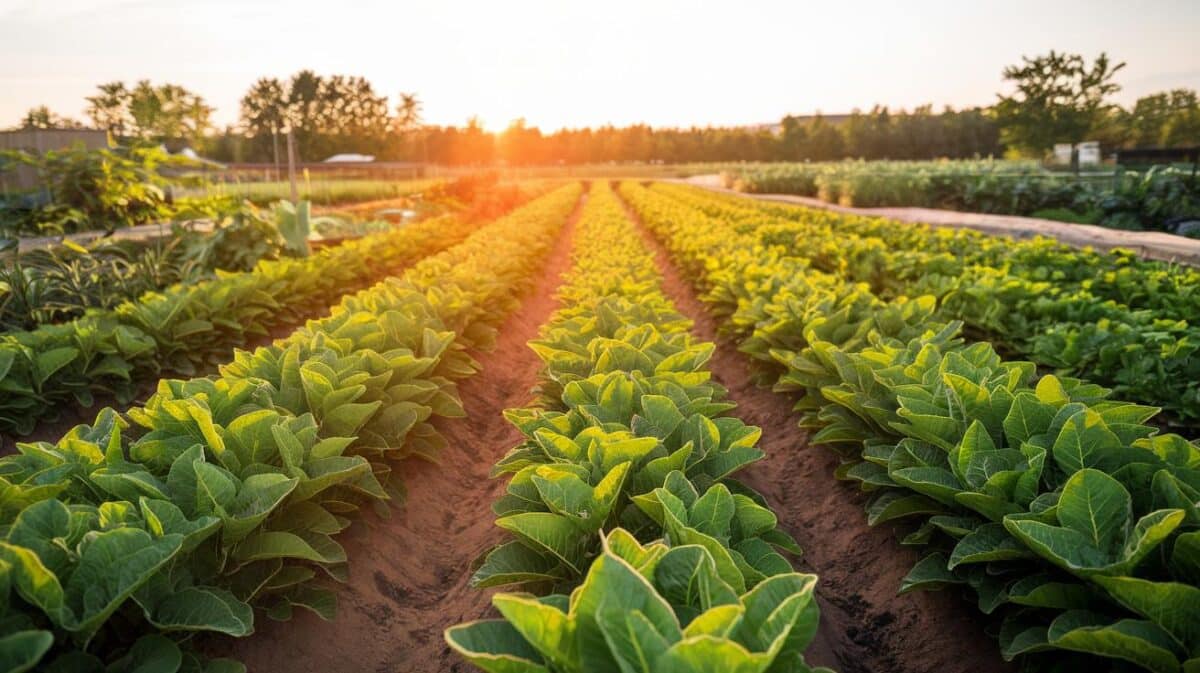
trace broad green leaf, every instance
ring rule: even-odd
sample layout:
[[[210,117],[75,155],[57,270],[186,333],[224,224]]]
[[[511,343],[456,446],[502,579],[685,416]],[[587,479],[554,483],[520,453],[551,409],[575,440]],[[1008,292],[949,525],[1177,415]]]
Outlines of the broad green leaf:
[[[79,355],[79,350],[72,347],[58,347],[37,354],[34,364],[34,378],[38,391],[57,372],[67,365]]]
[[[33,669],[50,648],[55,640],[51,631],[37,630],[25,630],[11,633],[0,638],[0,669],[8,673],[22,673]]]
[[[281,558],[301,559],[325,564],[345,562],[345,554],[339,547],[332,550],[320,550],[314,547],[311,542],[294,533],[278,531],[259,530],[248,536],[233,549],[233,558],[243,563]]]
[[[512,541],[501,545],[489,552],[484,562],[471,578],[472,585],[480,588],[534,582],[556,582],[564,579],[560,563],[555,557],[539,553],[519,541]]]
[[[937,590],[953,584],[961,584],[965,581],[960,578],[952,571],[948,569],[948,560],[943,553],[938,552],[923,557],[910,571],[903,579],[898,593],[905,593],[916,590]]]
[[[1167,633],[1149,621],[1127,619],[1115,621],[1101,615],[1079,611],[1068,611],[1054,620],[1048,633],[1049,642],[1055,647],[1126,660],[1158,673],[1180,671],[1174,644]]]
[[[226,590],[210,587],[188,587],[163,597],[146,614],[147,620],[157,628],[167,631],[179,630],[188,631],[202,630],[219,632],[234,637],[246,636],[253,632],[253,613],[249,605],[239,600]]]
[[[500,527],[511,532],[532,548],[544,554],[551,554],[567,565],[574,574],[582,574],[584,569],[585,550],[591,537],[589,533],[580,530],[567,518],[556,514],[545,512],[527,512],[508,516],[497,519],[496,524]]]
[[[1094,411],[1084,410],[1070,417],[1053,443],[1052,454],[1057,464],[1068,476],[1088,468],[1096,468],[1102,470],[1110,470],[1119,459],[1123,446],[1121,440],[1109,429],[1100,415]]]
[[[445,639],[449,646],[473,664],[490,673],[549,673],[549,669],[544,666],[540,655],[509,622],[502,620],[489,620],[465,623],[446,629]]]
[[[132,528],[119,528],[96,534],[81,544],[78,564],[64,587],[66,601],[76,616],[76,622],[67,629],[80,633],[86,641],[118,607],[176,555],[182,547],[183,535],[170,534],[155,538],[145,531]]]
[[[668,640],[642,612],[622,609],[616,600],[602,599],[595,616],[596,623],[602,634],[610,652],[616,661],[622,673],[649,673],[654,670],[654,665],[671,644]]]
[[[1172,635],[1183,649],[1194,652],[1200,645],[1200,588],[1190,585],[1172,582],[1157,582],[1131,577],[1096,577],[1094,581],[1098,583],[1115,599],[1127,608],[1151,621]]]
[[[1006,531],[1001,523],[990,523],[978,527],[961,539],[955,547],[948,561],[947,568],[951,570],[963,564],[1016,560],[1035,557],[1032,553]]]

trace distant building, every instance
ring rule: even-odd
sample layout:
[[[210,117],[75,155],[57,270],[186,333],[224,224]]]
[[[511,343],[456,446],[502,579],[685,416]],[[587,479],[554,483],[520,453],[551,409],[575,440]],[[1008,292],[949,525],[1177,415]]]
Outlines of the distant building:
[[[0,150],[20,150],[39,155],[52,151],[66,149],[80,144],[87,149],[100,149],[109,147],[107,131],[93,129],[18,129],[7,131],[0,131]],[[39,186],[37,171],[28,166],[18,166],[14,169],[0,173],[0,189],[6,192],[31,190]]]
[[[369,163],[374,162],[375,157],[371,155],[358,154],[354,153],[340,153],[326,159],[321,163]]]

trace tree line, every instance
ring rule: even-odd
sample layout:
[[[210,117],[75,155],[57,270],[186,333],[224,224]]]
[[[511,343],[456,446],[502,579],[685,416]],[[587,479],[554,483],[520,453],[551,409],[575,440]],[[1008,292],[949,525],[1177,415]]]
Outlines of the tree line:
[[[576,164],[617,161],[668,162],[833,160],[842,158],[887,159],[962,158],[1011,155],[1042,157],[1056,143],[1099,139],[1107,149],[1125,146],[1179,146],[1200,142],[1200,102],[1194,90],[1180,89],[1143,97],[1127,110],[1110,101],[1119,88],[1113,77],[1125,66],[1102,54],[1091,62],[1079,55],[1050,52],[1005,69],[1002,76],[1014,88],[991,107],[897,110],[882,106],[841,116],[785,116],[778,124],[753,127],[652,128],[646,125],[567,129],[547,133],[518,119],[499,133],[487,132],[475,118],[460,127],[423,124],[420,99],[413,93],[400,93],[394,104],[362,76],[322,75],[306,69],[286,79],[260,78],[241,98],[238,124],[217,130],[211,123],[212,109],[201,96],[175,84],[108,82],[86,99],[89,122],[121,139],[166,144],[171,150],[188,146],[213,159],[226,162],[273,162],[285,159],[284,135],[290,130],[300,161],[319,161],[338,153],[366,153],[382,161],[416,161],[455,165],[486,164],[502,161],[512,164]],[[31,109],[21,124],[26,127],[82,126],[41,106]]]

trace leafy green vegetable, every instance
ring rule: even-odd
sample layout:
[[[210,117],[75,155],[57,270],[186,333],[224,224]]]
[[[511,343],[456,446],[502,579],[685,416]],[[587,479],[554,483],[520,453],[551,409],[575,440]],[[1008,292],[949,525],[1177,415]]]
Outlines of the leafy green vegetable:
[[[1000,616],[1003,655],[1049,657],[1064,651],[1120,659],[1153,671],[1184,670],[1198,655],[1192,635],[1179,627],[1190,615],[1179,601],[1196,587],[1200,446],[1149,424],[1157,408],[1111,399],[1112,392],[1085,380],[1039,373],[1034,363],[1007,360],[990,343],[970,341],[974,327],[1032,320],[1022,307],[1060,306],[1081,323],[1123,310],[1086,293],[1117,293],[1128,302],[1179,312],[1192,301],[1176,276],[1124,254],[1078,253],[1041,241],[1015,243],[974,235],[813,214],[670,186],[641,187],[627,182],[620,190],[701,289],[712,309],[758,366],[762,381],[801,395],[795,409],[814,440],[836,450],[845,461],[837,474],[869,491],[868,522],[906,520],[919,526],[904,542],[929,550],[901,585],[902,590],[960,585],[974,592],[980,611]],[[1112,370],[1102,357],[1097,369],[1120,378],[1124,392],[1143,382],[1186,407],[1195,378],[1162,370],[1143,380],[1142,369]],[[1061,304],[1039,273],[1079,288],[1076,308]],[[986,288],[970,284],[988,273],[986,263],[1005,270]],[[1091,282],[1105,263],[1117,266],[1106,286]],[[1182,342],[1166,356],[1187,363],[1189,348]],[[1160,282],[1175,295],[1148,296],[1143,290]],[[912,288],[926,288],[938,296],[905,297]],[[964,316],[968,326],[945,318]]]
[[[254,632],[254,607],[285,620],[299,606],[331,620],[337,601],[325,578],[342,579],[348,556],[335,537],[351,523],[341,515],[365,503],[389,500],[387,482],[396,459],[415,454],[432,456],[443,442],[430,420],[463,415],[453,383],[477,371],[465,349],[490,347],[493,326],[504,317],[527,277],[536,269],[578,198],[579,186],[567,186],[483,228],[462,243],[420,263],[398,278],[347,298],[328,316],[267,347],[241,352],[213,378],[162,380],[152,398],[123,417],[110,409],[101,410],[94,424],[75,427],[56,443],[19,443],[17,454],[0,458],[0,587],[6,598],[1,616],[8,627],[0,652],[14,670],[45,666],[50,670],[241,670],[239,665],[219,660],[201,663],[179,643],[204,630],[239,637]],[[71,353],[43,352],[39,371],[56,371]]]

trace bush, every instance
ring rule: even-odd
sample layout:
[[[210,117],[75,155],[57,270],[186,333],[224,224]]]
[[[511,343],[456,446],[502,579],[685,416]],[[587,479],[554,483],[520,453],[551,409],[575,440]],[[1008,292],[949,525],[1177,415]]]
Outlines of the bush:
[[[189,160],[172,156],[155,147],[139,147],[91,150],[79,147],[48,152],[40,156],[21,151],[5,151],[0,154],[4,166],[27,165],[36,169],[44,186],[44,190],[24,194],[0,206],[0,231],[7,235],[57,235],[89,230],[107,230],[170,219],[177,210],[168,192],[172,182],[160,172],[163,167],[190,164]]]

